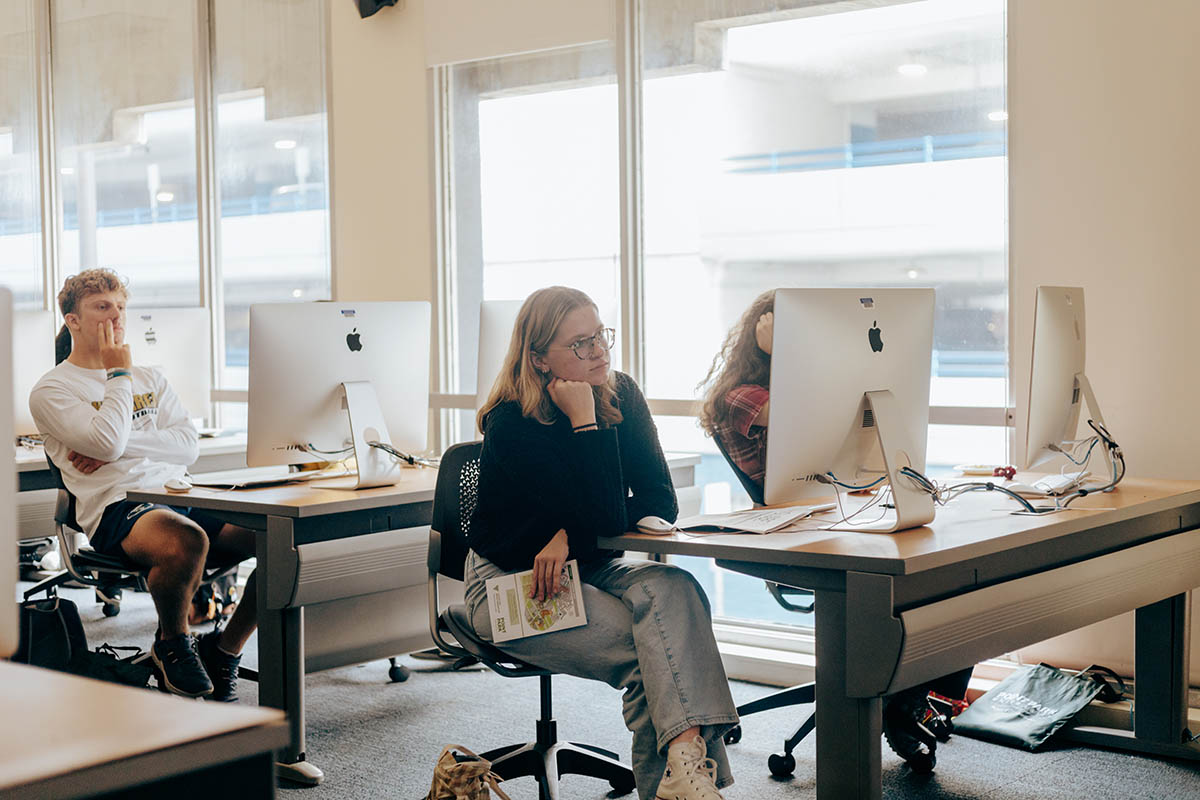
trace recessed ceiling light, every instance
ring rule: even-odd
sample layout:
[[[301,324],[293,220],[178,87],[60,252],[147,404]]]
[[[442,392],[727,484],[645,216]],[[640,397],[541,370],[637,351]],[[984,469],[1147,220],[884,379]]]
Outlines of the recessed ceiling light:
[[[997,122],[1007,121],[1008,117],[1008,113],[1004,110],[997,110],[995,111],[989,112],[987,116],[990,121]]]
[[[908,270],[906,274],[909,279],[914,280],[918,278],[920,273],[917,269],[913,268]]]
[[[919,63],[908,63],[898,66],[897,71],[902,75],[909,77],[919,77],[924,75],[928,72],[928,68],[924,65]]]
[[[63,167],[59,169],[61,174],[66,176],[73,175],[74,171],[74,167]]]
[[[274,148],[281,150],[289,150],[294,149],[297,145],[297,141],[290,139],[282,139],[274,141]]]
[[[173,192],[167,191],[160,191],[154,196],[158,202],[166,203],[174,201],[174,196]]]
[[[303,295],[303,291],[300,289],[294,289],[292,292],[292,296],[295,298],[299,298]]]

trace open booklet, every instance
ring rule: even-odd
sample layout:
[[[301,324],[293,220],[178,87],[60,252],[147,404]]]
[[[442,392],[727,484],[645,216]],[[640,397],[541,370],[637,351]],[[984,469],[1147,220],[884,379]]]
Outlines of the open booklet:
[[[497,643],[585,625],[587,621],[585,614],[577,561],[573,559],[565,563],[561,579],[562,587],[557,594],[541,602],[529,597],[533,582],[533,570],[488,579],[485,583],[490,612],[493,641]]]
[[[727,531],[762,534],[776,532],[814,514],[835,508],[834,502],[814,505],[801,505],[776,508],[766,508],[750,509],[723,514],[696,515],[678,520],[675,525],[675,530],[686,531]]]

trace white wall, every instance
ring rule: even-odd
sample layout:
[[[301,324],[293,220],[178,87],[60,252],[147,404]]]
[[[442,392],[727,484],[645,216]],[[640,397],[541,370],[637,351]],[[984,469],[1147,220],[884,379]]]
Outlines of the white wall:
[[[368,19],[360,19],[354,4],[346,0],[330,0],[330,99],[331,201],[333,241],[333,280],[335,300],[433,300],[433,216],[431,187],[430,122],[422,17],[425,0],[406,0],[402,8],[385,8]]]
[[[1200,52],[1194,45],[1195,31],[1200,29],[1200,5],[1192,0],[1157,0],[1145,3],[1109,0],[1009,0],[1009,58],[1010,254],[1013,318],[1013,383],[1016,406],[1022,408],[1027,397],[1034,295],[1038,284],[1078,285],[1085,287],[1088,321],[1088,372],[1107,424],[1124,451],[1132,476],[1200,479],[1200,439],[1193,412],[1200,393],[1200,375],[1192,332],[1200,290],[1200,270],[1195,251],[1200,160],[1194,140],[1200,121]],[[1100,662],[1119,669],[1132,668],[1132,614],[1022,651],[1022,657],[1062,664]],[[1200,686],[1200,611],[1193,602],[1191,684]]]

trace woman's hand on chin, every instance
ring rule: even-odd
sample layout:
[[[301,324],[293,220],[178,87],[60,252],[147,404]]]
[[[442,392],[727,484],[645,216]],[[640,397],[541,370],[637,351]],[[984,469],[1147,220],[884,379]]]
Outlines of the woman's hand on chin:
[[[558,593],[562,587],[561,575],[569,553],[568,539],[565,529],[560,529],[534,559],[533,572],[533,582],[530,597],[540,602],[548,599]]]
[[[565,380],[555,377],[546,387],[552,401],[570,420],[572,428],[595,423],[595,402],[591,384],[586,382]]]

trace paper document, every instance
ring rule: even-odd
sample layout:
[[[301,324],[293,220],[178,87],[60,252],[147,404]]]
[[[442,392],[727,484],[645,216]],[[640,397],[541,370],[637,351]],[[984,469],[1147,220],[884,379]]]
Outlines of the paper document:
[[[691,531],[714,530],[763,534],[775,532],[811,515],[835,508],[834,503],[806,506],[793,506],[778,508],[751,509],[724,514],[698,515],[681,519],[675,525],[680,530]]]
[[[583,603],[581,584],[578,578],[578,563],[573,558],[564,564],[562,579],[562,589],[555,595],[541,602],[529,597],[533,584],[533,570],[491,578],[485,582],[490,612],[493,641],[497,643],[585,625],[587,621]]]

